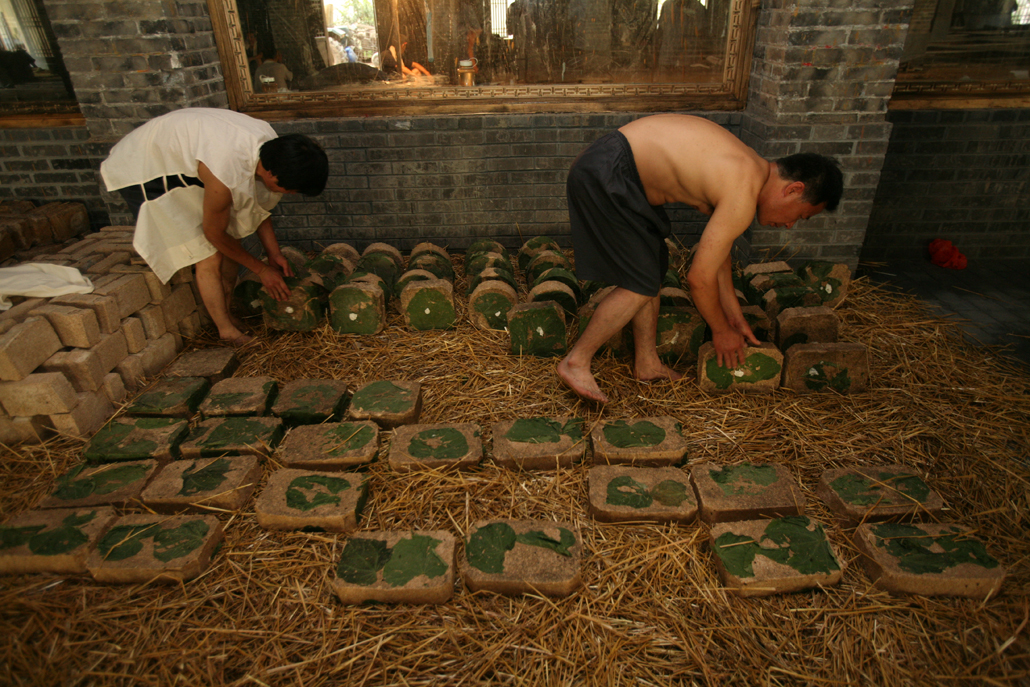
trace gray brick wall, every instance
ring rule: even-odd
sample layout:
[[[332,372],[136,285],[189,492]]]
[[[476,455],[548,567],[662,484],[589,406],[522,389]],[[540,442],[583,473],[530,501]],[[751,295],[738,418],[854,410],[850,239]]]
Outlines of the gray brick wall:
[[[885,0],[774,0],[765,3],[759,19],[747,107],[742,127],[742,139],[769,160],[799,152],[816,152],[836,158],[844,171],[845,193],[839,209],[796,224],[790,231],[756,226],[746,235],[754,258],[773,255],[793,260],[824,259],[857,264],[892,129],[886,117],[887,105],[897,71],[913,2],[889,2]]]
[[[1022,259],[1030,258],[1030,110],[1022,109],[977,110],[892,111],[888,118],[893,124],[893,133],[873,207],[862,258],[869,261],[927,259],[927,245],[935,238],[950,240],[969,258]]]

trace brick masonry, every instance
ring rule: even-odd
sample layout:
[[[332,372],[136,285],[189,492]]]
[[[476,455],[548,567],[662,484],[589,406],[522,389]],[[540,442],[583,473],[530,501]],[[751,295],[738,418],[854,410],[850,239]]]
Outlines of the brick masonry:
[[[921,256],[929,237],[952,238],[970,255],[1025,257],[1028,251],[1025,110],[886,112],[911,12],[912,0],[890,3],[885,0],[769,0],[760,9],[747,108],[743,113],[704,112],[770,159],[801,150],[835,155],[845,167],[846,195],[836,215],[825,214],[788,230],[753,227],[740,243],[744,255],[779,252],[796,260],[818,258],[856,265],[858,257]],[[360,247],[383,240],[406,250],[424,240],[460,250],[475,236],[492,236],[514,249],[528,235],[554,235],[565,248],[569,245],[564,185],[566,170],[579,151],[598,136],[644,113],[340,118],[275,122],[277,131],[312,133],[328,150],[334,167],[328,188],[319,198],[286,198],[274,214],[283,242],[311,250],[344,239]],[[83,126],[0,129],[0,199],[75,200],[88,205],[92,227],[132,223],[119,197],[101,192],[96,170],[112,144],[138,124],[172,109],[190,106],[225,107],[227,101],[205,1],[84,3],[73,0],[44,1],[86,120]],[[676,237],[691,245],[704,225],[704,217],[689,208],[673,206],[671,211]],[[951,206],[940,207],[945,193]]]

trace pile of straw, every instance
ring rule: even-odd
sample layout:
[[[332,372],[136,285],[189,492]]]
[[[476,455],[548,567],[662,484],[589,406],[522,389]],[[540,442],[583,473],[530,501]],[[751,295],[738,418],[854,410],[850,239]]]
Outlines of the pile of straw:
[[[369,468],[371,495],[360,526],[365,529],[447,529],[462,537],[477,518],[565,519],[579,527],[585,544],[584,589],[566,599],[508,598],[458,588],[452,601],[442,606],[342,606],[330,587],[343,536],[263,531],[250,508],[225,516],[227,540],[204,575],[183,585],[103,586],[89,580],[34,576],[0,578],[0,681],[10,684],[279,685],[617,684],[814,685],[1026,684],[1029,678],[1030,497],[1030,376],[994,353],[964,344],[955,324],[931,315],[920,303],[859,279],[840,308],[842,339],[867,344],[871,358],[871,391],[858,395],[704,395],[690,370],[682,382],[641,384],[633,380],[628,361],[602,357],[594,365],[600,384],[613,400],[603,409],[580,402],[556,382],[555,360],[510,356],[505,334],[474,330],[465,317],[453,332],[410,332],[397,314],[382,336],[339,336],[327,327],[309,334],[266,334],[259,344],[241,350],[241,375],[270,374],[281,380],[332,377],[355,385],[387,377],[422,381],[425,399],[422,422],[475,422],[483,426],[514,417],[580,415],[591,425],[599,420],[671,414],[682,421],[691,445],[689,462],[767,461],[787,466],[810,498],[808,514],[829,523],[830,515],[813,493],[820,472],[830,467],[901,463],[924,472],[948,502],[947,518],[975,530],[1009,571],[1001,596],[987,601],[893,596],[872,588],[845,530],[831,524],[829,532],[847,566],[842,584],[830,589],[759,599],[739,599],[720,587],[703,525],[627,525],[594,523],[587,515],[586,464],[555,472],[522,473],[498,469],[488,460],[476,471],[393,473],[382,459]],[[4,517],[32,507],[80,457],[82,442],[54,439],[41,446],[5,450],[0,464],[0,512]],[[266,474],[279,466],[273,455]]]

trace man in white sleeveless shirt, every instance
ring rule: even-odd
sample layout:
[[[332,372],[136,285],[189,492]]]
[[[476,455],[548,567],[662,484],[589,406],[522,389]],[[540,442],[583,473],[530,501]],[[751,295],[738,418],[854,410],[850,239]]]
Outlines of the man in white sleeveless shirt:
[[[119,191],[137,217],[133,246],[165,284],[178,269],[196,264],[196,278],[201,297],[223,340],[238,345],[252,340],[239,329],[240,322],[230,315],[229,304],[240,264],[257,274],[267,291],[279,301],[290,296],[283,276],[294,276],[280,250],[269,215],[284,193],[320,194],[328,178],[327,155],[317,143],[299,133],[279,137],[268,123],[226,109],[188,108],[165,114],[137,128],[115,145],[99,171],[109,191]],[[269,262],[257,261],[240,243],[240,239],[256,232]]]

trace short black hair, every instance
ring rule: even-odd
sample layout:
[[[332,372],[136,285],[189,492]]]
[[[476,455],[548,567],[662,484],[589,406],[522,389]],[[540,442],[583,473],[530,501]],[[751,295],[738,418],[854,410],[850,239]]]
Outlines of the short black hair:
[[[825,203],[825,210],[832,212],[837,208],[843,192],[843,176],[837,161],[825,156],[813,153],[799,153],[775,160],[780,178],[793,182],[799,181],[805,184],[804,200],[812,205],[819,205]]]
[[[313,140],[302,134],[287,134],[265,142],[260,148],[259,155],[262,165],[277,178],[278,185],[287,190],[297,191],[307,196],[317,196],[324,190],[328,177],[328,159],[324,150]]]

